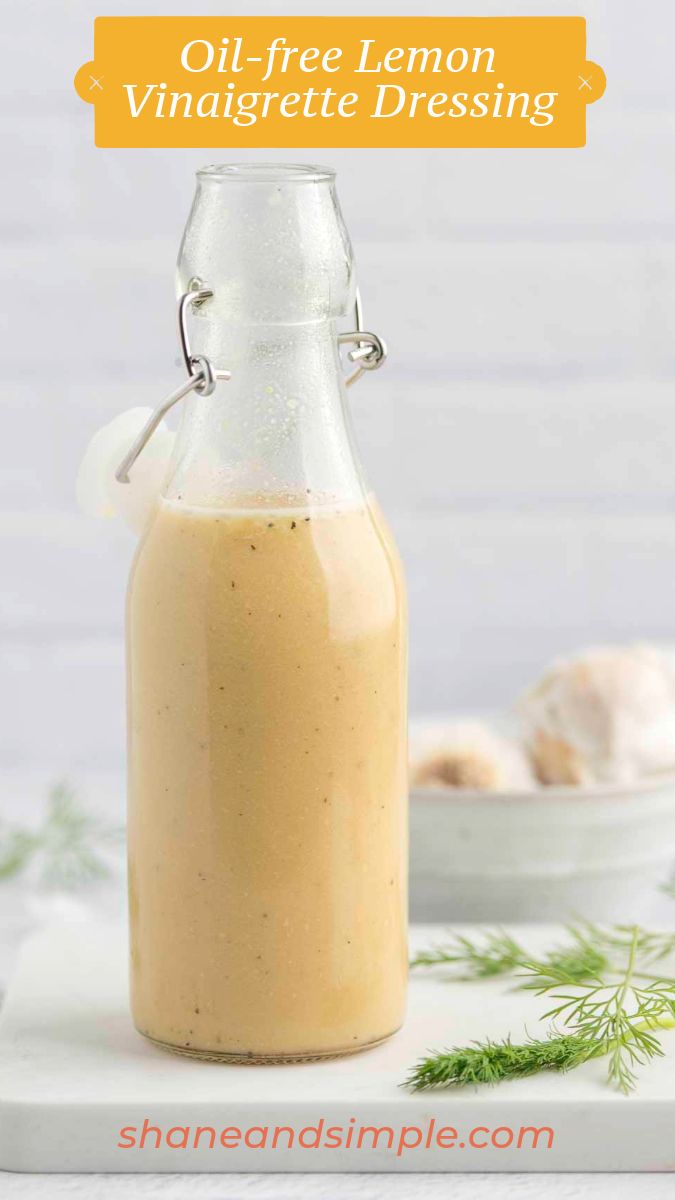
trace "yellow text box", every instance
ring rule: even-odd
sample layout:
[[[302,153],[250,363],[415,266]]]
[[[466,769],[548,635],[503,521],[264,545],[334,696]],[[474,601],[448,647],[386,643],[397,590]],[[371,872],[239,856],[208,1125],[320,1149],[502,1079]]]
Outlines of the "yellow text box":
[[[80,97],[95,105],[95,140],[99,147],[579,147],[586,143],[586,106],[603,95],[605,80],[602,69],[586,59],[586,21],[578,17],[206,17],[100,17],[95,20],[94,59],[79,69],[74,82]]]

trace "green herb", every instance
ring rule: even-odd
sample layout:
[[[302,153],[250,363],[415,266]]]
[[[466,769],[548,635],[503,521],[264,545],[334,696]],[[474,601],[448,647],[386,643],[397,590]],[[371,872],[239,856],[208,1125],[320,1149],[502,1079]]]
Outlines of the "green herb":
[[[54,786],[49,795],[43,824],[35,830],[0,823],[0,881],[13,879],[32,867],[36,869],[38,882],[46,887],[71,889],[110,875],[109,866],[99,852],[99,847],[119,840],[123,830],[108,826],[85,812],[69,787],[62,783]]]
[[[598,977],[609,965],[607,954],[607,948],[590,925],[569,925],[566,930],[568,942],[555,947],[544,956],[543,962],[545,966],[564,975],[568,980],[581,981]]]
[[[588,1044],[584,1039],[570,1034],[541,1040],[531,1040],[523,1044],[514,1044],[509,1038],[499,1041],[472,1042],[469,1046],[432,1054],[417,1064],[405,1084],[415,1091],[438,1087],[462,1086],[482,1084],[494,1084],[506,1079],[528,1076],[545,1070],[566,1071],[591,1057]]]
[[[452,934],[445,944],[420,953],[412,961],[411,967],[448,965],[459,969],[452,977],[458,980],[484,979],[515,972],[528,957],[527,950],[503,930],[499,929],[494,931],[483,931],[473,938],[466,935]],[[583,979],[594,975],[607,964],[607,957],[598,934],[592,926],[569,926],[567,931],[569,942],[553,949],[544,957],[546,962],[573,977]]]
[[[488,978],[512,972],[526,956],[526,952],[512,937],[502,930],[482,932],[478,938],[473,940],[467,936],[453,933],[444,945],[419,953],[412,961],[411,967],[446,965],[463,968],[463,973],[455,973],[454,978],[461,980]]]
[[[522,948],[504,931],[482,933],[477,939],[456,935],[447,945],[418,956],[412,965],[427,966],[445,963],[465,967],[465,975],[455,975],[455,979],[478,979],[507,973],[518,979],[520,986],[557,1002],[541,1016],[552,1023],[548,1037],[517,1044],[509,1038],[496,1042],[488,1040],[431,1054],[415,1066],[405,1084],[413,1090],[496,1082],[549,1070],[566,1071],[599,1056],[608,1056],[608,1082],[626,1094],[636,1086],[635,1068],[664,1053],[654,1030],[675,1026],[675,979],[647,970],[675,951],[675,935],[646,931],[637,926],[618,925],[605,929],[586,922],[567,928],[567,942],[553,948],[540,959],[528,958]]]
[[[585,926],[588,932],[588,937],[595,945],[604,947],[607,954],[627,950],[635,938],[636,944],[636,958],[644,964],[658,961],[675,953],[675,934],[667,932],[656,932],[645,930],[639,927],[619,924],[608,928],[603,928],[587,922]]]
[[[22,872],[29,862],[38,843],[37,837],[26,830],[4,826],[4,828],[0,827],[0,880],[9,879]]]
[[[666,979],[656,979],[642,987],[635,982],[639,948],[651,941],[637,926],[632,929],[629,940],[621,943],[626,952],[626,961],[620,978],[614,983],[606,975],[585,981],[575,979],[547,962],[530,961],[523,964],[528,986],[538,996],[546,995],[560,1002],[543,1014],[544,1019],[563,1023],[573,1035],[584,1039],[588,1045],[597,1047],[598,1054],[609,1054],[608,1081],[626,1093],[636,1085],[633,1068],[664,1052],[652,1030],[660,1025],[675,1023],[675,983]]]

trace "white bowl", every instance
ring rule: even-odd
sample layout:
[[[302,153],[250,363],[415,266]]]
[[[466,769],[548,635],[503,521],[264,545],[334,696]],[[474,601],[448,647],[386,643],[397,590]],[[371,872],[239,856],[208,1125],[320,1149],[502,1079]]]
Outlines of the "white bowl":
[[[654,901],[658,886],[668,879],[675,857],[675,775],[652,777],[630,785],[599,785],[591,787],[546,787],[533,792],[486,793],[455,789],[412,789],[410,811],[411,847],[411,918],[418,921],[556,921],[578,916],[601,921],[638,921]]]

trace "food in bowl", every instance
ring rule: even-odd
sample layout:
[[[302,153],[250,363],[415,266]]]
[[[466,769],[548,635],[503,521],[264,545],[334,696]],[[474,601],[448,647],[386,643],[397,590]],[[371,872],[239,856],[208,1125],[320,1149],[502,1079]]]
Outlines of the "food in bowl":
[[[647,643],[628,646],[599,646],[555,661],[517,705],[521,733],[510,736],[484,722],[461,720],[437,724],[417,746],[411,766],[411,782],[414,788],[455,789],[492,792],[527,791],[540,786],[570,785],[629,784],[649,777],[675,772],[675,657],[673,653]]]
[[[464,720],[445,723],[428,729],[418,745],[411,769],[411,783],[413,787],[437,789],[448,788],[498,792],[514,789],[529,790],[535,787],[536,781],[525,749],[514,739],[501,734],[483,722]]]
[[[628,783],[648,775],[675,769],[675,668],[671,655],[654,646],[644,644],[631,646],[606,646],[587,650],[575,656],[555,662],[540,681],[525,696],[519,705],[526,743],[538,778],[544,784]]]
[[[471,721],[434,721],[413,725],[411,776],[411,917],[417,921],[560,921],[582,913],[588,920],[633,922],[652,918],[659,887],[671,874],[675,857],[675,655],[655,646],[597,647],[555,662],[518,705],[519,724],[512,731],[504,719],[490,723]]]

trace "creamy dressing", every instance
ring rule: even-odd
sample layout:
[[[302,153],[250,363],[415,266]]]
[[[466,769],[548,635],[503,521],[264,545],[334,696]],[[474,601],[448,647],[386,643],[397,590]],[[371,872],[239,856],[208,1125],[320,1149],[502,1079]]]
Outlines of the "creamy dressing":
[[[130,745],[129,857],[133,1014],[138,1029],[149,1037],[188,1053],[251,1059],[303,1058],[356,1050],[389,1036],[402,1024],[406,983],[406,902],[405,605],[401,573],[391,539],[375,506],[253,506],[243,499],[241,509],[199,510],[163,502],[140,548],[131,581],[128,613]]]

